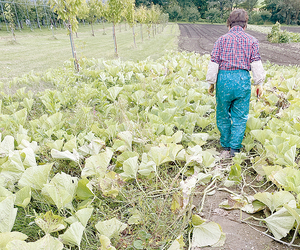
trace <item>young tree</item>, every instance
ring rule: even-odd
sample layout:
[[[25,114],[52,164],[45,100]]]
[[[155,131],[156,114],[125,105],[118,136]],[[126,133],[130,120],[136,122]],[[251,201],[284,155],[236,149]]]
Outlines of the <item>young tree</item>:
[[[143,30],[142,25],[146,23],[147,17],[147,9],[142,5],[137,9],[136,14],[136,19],[140,24],[140,28],[142,43],[143,41]]]
[[[116,37],[115,26],[121,21],[123,9],[124,9],[124,5],[122,0],[110,0],[107,2],[106,19],[111,22],[112,22],[113,26],[113,36],[115,51],[115,56],[118,57],[117,42]]]
[[[153,36],[157,33],[156,30],[156,26],[158,22],[161,10],[160,12],[160,9],[158,5],[156,5],[152,4],[151,6],[150,13],[152,25],[153,37],[155,37]]]
[[[79,12],[80,8],[82,8],[83,4],[86,0],[50,0],[50,5],[53,10],[58,14],[58,18],[63,20],[66,24],[70,38],[71,47],[74,60],[75,70],[79,71],[79,66],[76,53],[75,47],[74,45],[73,32],[76,32],[78,28],[78,23],[77,18],[76,18]]]
[[[84,21],[87,17],[88,19],[89,13],[89,8],[88,4],[84,1],[83,3],[82,1],[82,5],[78,12],[77,16],[78,18],[83,20]],[[75,34],[76,32],[76,38],[78,38],[78,34],[76,29]]]
[[[134,28],[135,24],[135,0],[124,0],[124,4],[125,6],[123,14],[127,22],[132,29],[134,42],[134,47],[136,47],[135,32]]]
[[[15,30],[14,15],[11,10],[11,6],[7,3],[5,4],[5,8],[6,10],[4,12],[5,17],[8,22],[10,30],[11,30],[14,42],[15,40],[16,42]]]
[[[93,27],[93,24],[97,19],[100,9],[100,7],[98,6],[102,5],[102,2],[98,0],[89,0],[88,3],[88,10],[87,21],[91,24],[92,32],[92,36],[96,36],[95,35]]]

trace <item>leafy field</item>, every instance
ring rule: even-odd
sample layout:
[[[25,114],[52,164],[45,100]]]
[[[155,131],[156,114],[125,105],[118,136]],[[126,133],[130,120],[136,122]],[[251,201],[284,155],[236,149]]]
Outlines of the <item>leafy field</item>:
[[[1,142],[0,147],[0,247],[4,249],[39,249],[42,245],[57,249],[185,249],[189,246],[198,247],[210,245],[221,246],[226,238],[218,224],[204,220],[206,215],[202,213],[206,195],[212,195],[218,187],[229,188],[234,187],[241,191],[231,196],[231,201],[220,205],[226,209],[240,209],[254,215],[259,211],[265,212],[251,219],[260,221],[277,240],[282,239],[297,232],[300,221],[299,199],[300,187],[300,174],[298,162],[300,144],[299,99],[300,68],[296,67],[283,67],[269,64],[265,66],[267,77],[264,97],[258,100],[253,94],[251,101],[250,115],[243,144],[245,149],[232,160],[225,162],[219,159],[218,131],[215,122],[215,99],[207,94],[205,79],[209,57],[191,53],[172,52],[155,61],[149,59],[137,62],[115,60],[81,59],[81,72],[75,73],[71,62],[65,64],[65,68],[53,69],[39,75],[29,74],[12,82],[6,93],[1,92],[0,113]],[[196,193],[203,197],[200,205],[195,206],[192,199]],[[47,86],[46,90],[35,91],[39,85]],[[276,187],[273,193],[267,191],[271,185]],[[15,91],[15,86],[25,86]]]

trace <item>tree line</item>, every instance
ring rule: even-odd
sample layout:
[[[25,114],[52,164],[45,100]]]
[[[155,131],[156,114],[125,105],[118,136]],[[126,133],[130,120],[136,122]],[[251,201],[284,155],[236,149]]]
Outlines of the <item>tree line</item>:
[[[165,12],[169,14],[170,21],[186,21],[190,22],[207,21],[214,23],[220,23],[226,21],[231,10],[235,8],[244,8],[249,13],[249,23],[254,24],[263,24],[267,22],[277,23],[278,22],[287,24],[300,25],[300,0],[168,0],[136,0],[136,5],[151,5],[152,3],[160,5],[164,10]]]

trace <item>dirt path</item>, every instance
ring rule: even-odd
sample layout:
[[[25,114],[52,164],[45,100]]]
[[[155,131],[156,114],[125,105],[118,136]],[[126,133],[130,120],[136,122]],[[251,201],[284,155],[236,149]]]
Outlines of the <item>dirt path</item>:
[[[224,25],[198,24],[179,24],[180,32],[181,32],[179,40],[179,50],[193,51],[202,54],[210,54],[214,44],[217,39],[222,35],[228,32],[228,28]],[[300,43],[282,44],[275,44],[268,42],[266,34],[249,30],[245,31],[259,40],[260,46],[260,53],[262,57],[262,61],[265,62],[269,61],[276,64],[283,65],[300,65]],[[300,32],[300,28],[296,27],[291,27]]]
[[[207,196],[203,210],[202,217],[209,221],[213,221],[219,224],[226,235],[226,241],[224,246],[216,248],[206,247],[201,249],[207,250],[211,249],[222,250],[291,250],[296,248],[285,245],[273,240],[269,237],[264,235],[257,230],[265,231],[265,229],[257,228],[255,230],[248,225],[241,222],[241,215],[239,210],[233,210],[227,211],[223,209],[219,208],[219,204],[230,197],[229,192],[217,191],[213,196]],[[221,35],[222,35],[229,31],[225,25],[193,24],[179,24],[180,30],[179,46],[180,50],[192,51],[202,54],[209,54],[211,51],[215,42]],[[264,63],[268,60],[273,63],[284,65],[300,65],[300,43],[296,44],[272,44],[267,41],[266,35],[258,32],[246,31],[250,34],[256,37],[260,43],[260,52]],[[202,199],[201,195],[194,198],[194,206],[199,207]],[[250,216],[250,215],[242,212],[242,220]],[[236,193],[240,193],[242,190],[235,190]]]

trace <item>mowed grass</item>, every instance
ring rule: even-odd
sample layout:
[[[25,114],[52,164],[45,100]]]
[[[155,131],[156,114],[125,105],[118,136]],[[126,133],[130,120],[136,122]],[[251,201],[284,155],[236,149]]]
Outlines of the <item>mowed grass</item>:
[[[39,29],[22,31],[16,30],[16,43],[12,41],[12,35],[5,30],[0,30],[0,81],[7,82],[15,77],[19,77],[31,71],[38,72],[43,72],[50,68],[56,68],[62,66],[65,61],[72,59],[72,54],[69,37],[65,28],[59,28],[54,30],[54,37],[51,29]],[[152,59],[156,59],[163,55],[166,50],[177,50],[177,38],[179,34],[179,29],[177,24],[169,23],[161,33],[161,25],[159,28],[160,33],[157,33],[153,38],[152,29],[149,38],[146,25],[143,25],[143,43],[141,37],[140,25],[135,26],[137,48],[134,47],[132,28],[123,24],[116,26],[116,32],[119,58],[122,60],[132,60],[134,61],[143,60],[150,56]],[[106,24],[105,30],[106,35],[103,34],[103,27],[101,23],[94,26],[95,36],[91,36],[91,26],[80,24],[78,31],[78,38],[74,33],[74,39],[78,58],[96,58],[115,59],[114,45],[112,35],[112,28],[110,24]]]

